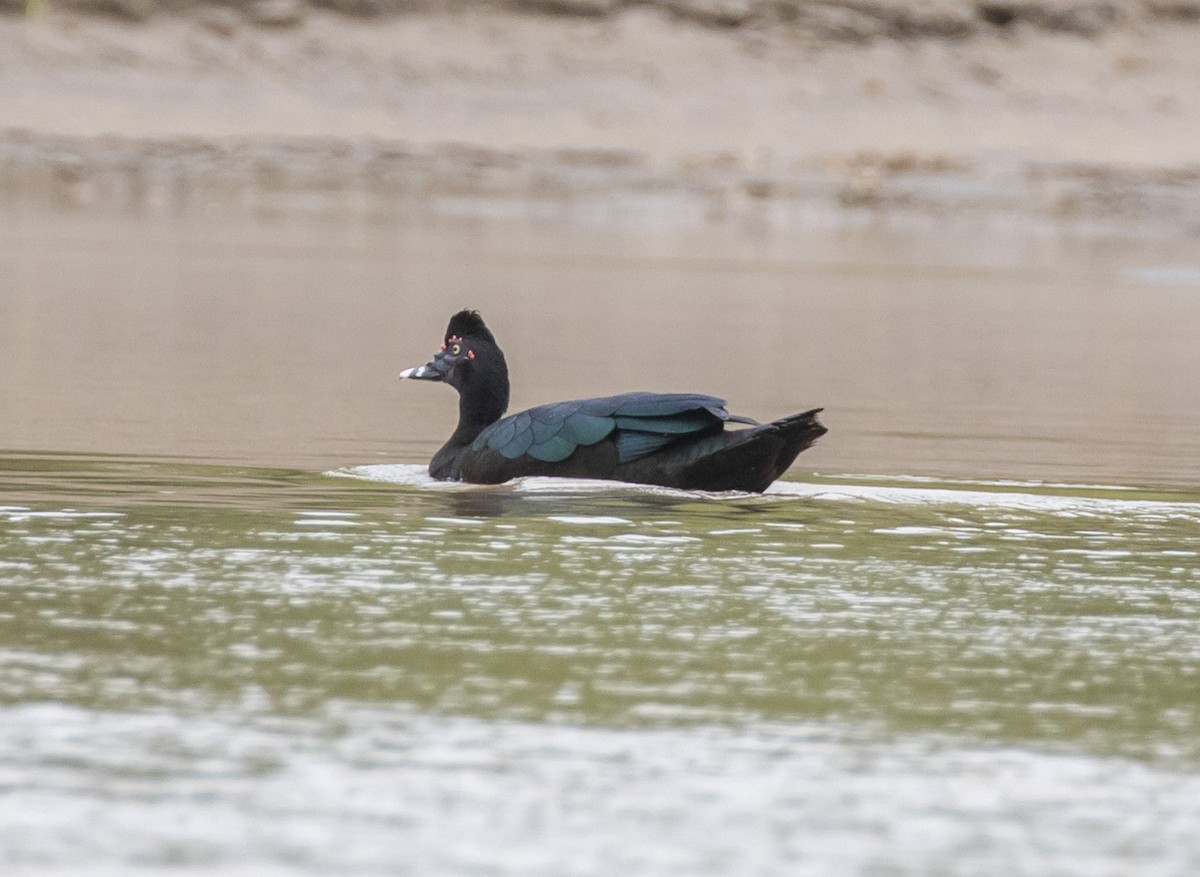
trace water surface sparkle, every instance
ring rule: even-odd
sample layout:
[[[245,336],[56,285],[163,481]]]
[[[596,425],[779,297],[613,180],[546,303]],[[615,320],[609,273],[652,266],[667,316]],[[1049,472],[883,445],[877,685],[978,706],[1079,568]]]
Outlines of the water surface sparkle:
[[[1200,500],[1184,491],[840,478],[781,483],[765,496],[704,494],[538,478],[492,488],[431,484],[419,465],[369,466],[322,475],[140,460],[141,485],[106,481],[104,469],[133,461],[70,457],[4,468],[0,514],[0,702],[0,840],[8,873],[119,873],[178,865],[208,873],[389,873],[399,847],[413,872],[530,874],[687,873],[1183,873],[1200,860],[1200,587]]]

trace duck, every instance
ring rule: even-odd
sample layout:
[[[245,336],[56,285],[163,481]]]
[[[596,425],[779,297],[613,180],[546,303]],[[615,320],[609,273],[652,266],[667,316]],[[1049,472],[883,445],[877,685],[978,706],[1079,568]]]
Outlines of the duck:
[[[436,480],[496,485],[518,477],[541,476],[612,480],[686,490],[762,492],[789,468],[797,456],[828,431],[816,417],[824,409],[816,408],[765,423],[729,413],[724,399],[708,395],[688,393],[635,392],[547,404],[505,417],[511,390],[506,358],[478,311],[466,309],[451,316],[440,349],[427,364],[404,369],[399,378],[447,383],[459,393],[459,416],[456,430],[431,459],[427,472]]]

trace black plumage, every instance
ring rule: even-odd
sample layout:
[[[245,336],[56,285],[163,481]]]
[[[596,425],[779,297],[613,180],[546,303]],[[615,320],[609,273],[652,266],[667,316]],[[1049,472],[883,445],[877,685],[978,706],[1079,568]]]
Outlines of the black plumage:
[[[699,394],[637,392],[543,405],[503,418],[510,397],[507,361],[479,314],[465,310],[451,317],[442,348],[428,364],[403,371],[401,377],[449,382],[459,393],[459,423],[453,435],[431,460],[429,472],[436,479],[496,484],[516,477],[536,475],[610,479],[688,489],[761,491],[785,472],[797,455],[827,431],[817,420],[818,408],[764,424],[728,413],[723,399]],[[726,423],[746,424],[746,429],[725,430]]]

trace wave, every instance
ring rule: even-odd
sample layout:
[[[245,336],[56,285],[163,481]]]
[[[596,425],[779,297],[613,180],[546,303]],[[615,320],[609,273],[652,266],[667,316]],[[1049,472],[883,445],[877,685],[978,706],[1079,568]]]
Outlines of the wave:
[[[647,494],[701,501],[724,502],[744,500],[870,503],[894,505],[961,506],[1080,516],[1133,515],[1191,519],[1200,522],[1200,499],[1151,499],[1136,488],[1125,486],[1052,484],[1006,481],[947,481],[909,476],[836,476],[836,482],[777,481],[763,495],[737,492],[710,493],[602,480],[544,477],[521,478],[499,485],[480,485],[433,480],[421,464],[370,464],[339,469],[325,474],[428,490],[447,491],[501,491],[511,494]]]

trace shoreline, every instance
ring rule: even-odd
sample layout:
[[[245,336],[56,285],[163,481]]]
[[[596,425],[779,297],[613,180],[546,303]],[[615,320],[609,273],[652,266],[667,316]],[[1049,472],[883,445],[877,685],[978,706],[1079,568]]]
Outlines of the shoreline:
[[[351,19],[368,21],[445,12],[456,14],[490,13],[609,21],[634,9],[647,9],[680,22],[727,31],[782,29],[799,38],[858,43],[879,39],[930,39],[955,40],[1022,29],[1095,37],[1121,28],[1159,22],[1200,24],[1200,0],[940,0],[931,3],[908,0],[563,0],[252,0],[240,4],[222,0],[0,0],[0,10],[36,18],[50,10],[141,24],[161,16],[195,15],[205,18],[213,29],[228,29],[243,23],[261,27],[288,29],[304,26],[310,14],[329,11]]]
[[[677,214],[699,223],[766,213],[779,223],[828,214],[889,213],[948,219],[972,214],[1067,225],[1130,222],[1200,236],[1200,58],[1200,29],[1182,4],[1107,3],[1117,11],[1095,32],[1033,25],[1029,9],[1065,9],[1062,3],[1025,4],[1025,19],[968,32],[927,29],[917,39],[886,36],[822,38],[761,17],[762,3],[676,5],[752,11],[740,24],[702,23],[674,8],[599,3],[593,15],[538,14],[495,4],[456,3],[455,10],[360,19],[312,9],[293,25],[266,27],[247,23],[230,9],[207,6],[138,23],[53,9],[31,20],[0,15],[0,42],[11,48],[0,62],[0,91],[10,99],[0,118],[0,190],[9,200],[150,210],[194,200],[285,204],[322,191],[359,206],[441,204],[588,206]],[[857,6],[911,16],[932,6],[883,2]],[[934,7],[980,18],[985,6],[951,3]]]
[[[305,212],[312,195],[324,196],[323,209],[382,214],[419,210],[521,215],[549,211],[557,216],[601,210],[608,217],[652,215],[669,224],[712,224],[749,218],[786,224],[887,216],[951,222],[970,217],[1049,226],[1110,231],[1137,228],[1171,236],[1200,237],[1200,166],[1137,168],[1066,162],[959,163],[909,154],[833,156],[774,173],[740,165],[725,154],[692,159],[684,166],[658,166],[636,151],[557,149],[496,150],[475,145],[324,138],[250,139],[71,137],[10,130],[0,133],[0,194],[13,205],[35,202],[68,208],[152,213],[218,205],[231,212]]]

